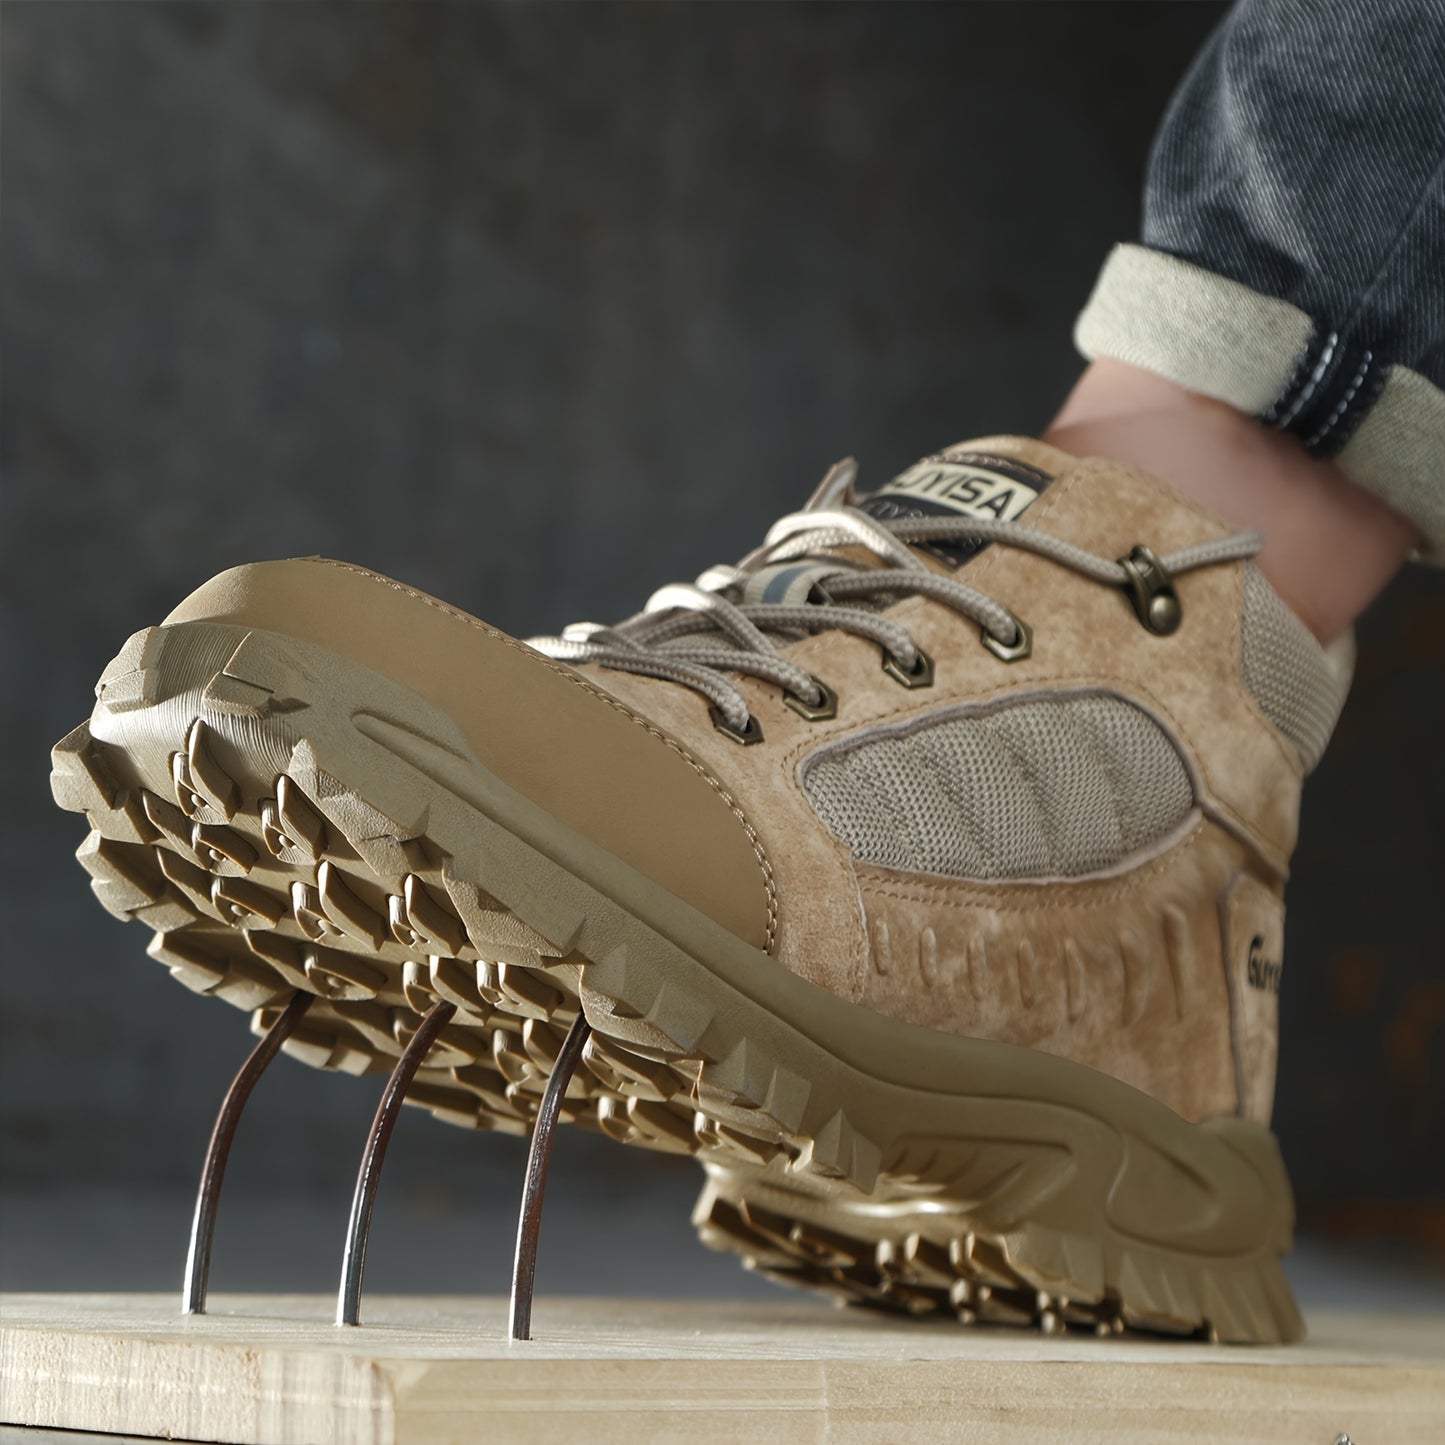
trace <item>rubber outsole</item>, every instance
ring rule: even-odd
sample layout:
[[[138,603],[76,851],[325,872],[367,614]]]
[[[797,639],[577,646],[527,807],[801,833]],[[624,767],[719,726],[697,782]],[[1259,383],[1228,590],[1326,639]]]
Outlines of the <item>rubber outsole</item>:
[[[525,1133],[569,1025],[581,1009],[594,1029],[561,1116],[626,1143],[699,1157],[709,1176],[694,1219],[704,1240],[774,1278],[869,1307],[1107,1333],[1129,1328],[1244,1342],[1294,1340],[1304,1331],[1278,1261],[1291,1242],[1291,1192],[1272,1135],[1240,1118],[1189,1124],[1144,1094],[1090,1069],[1028,1050],[921,1030],[873,1014],[804,983],[558,824],[486,772],[447,715],[383,675],[282,634],[197,622],[137,632],[101,677],[93,717],[55,746],[52,787],[59,806],[87,815],[91,830],[77,853],[106,909],[155,931],[149,950],[185,986],[250,1010],[263,1030],[297,988],[319,996],[285,1050],[310,1065],[360,1074],[389,1070],[425,1012],[440,998],[458,1006],[407,1098],[450,1123]]]

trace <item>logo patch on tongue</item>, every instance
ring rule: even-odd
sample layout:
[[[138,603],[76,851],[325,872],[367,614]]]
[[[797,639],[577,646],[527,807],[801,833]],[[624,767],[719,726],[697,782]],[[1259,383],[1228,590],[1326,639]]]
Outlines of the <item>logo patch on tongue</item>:
[[[960,452],[919,462],[870,495],[857,501],[858,508],[880,520],[922,517],[969,517],[984,520],[1011,521],[1021,516],[1047,486],[1052,477],[1037,468],[1012,457]],[[913,544],[953,569],[972,559],[989,544],[979,540],[963,539]]]

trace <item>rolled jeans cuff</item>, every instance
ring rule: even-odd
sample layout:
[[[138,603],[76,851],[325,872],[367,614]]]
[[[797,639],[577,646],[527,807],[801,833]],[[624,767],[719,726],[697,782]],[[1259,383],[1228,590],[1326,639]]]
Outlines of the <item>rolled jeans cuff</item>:
[[[1416,525],[1423,537],[1422,558],[1445,565],[1445,392],[1418,372],[1360,350],[1342,367],[1346,349],[1300,308],[1174,256],[1139,245],[1121,243],[1109,255],[1075,329],[1075,343],[1086,359],[1115,359],[1158,374],[1190,390],[1212,397],[1277,428],[1296,431],[1312,453],[1330,457],[1353,483],[1377,495]]]

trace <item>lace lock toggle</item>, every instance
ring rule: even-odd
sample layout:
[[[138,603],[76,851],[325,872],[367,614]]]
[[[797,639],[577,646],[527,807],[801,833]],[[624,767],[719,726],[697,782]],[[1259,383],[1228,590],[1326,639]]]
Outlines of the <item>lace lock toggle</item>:
[[[1176,631],[1182,622],[1182,607],[1171,577],[1157,556],[1146,546],[1139,544],[1117,561],[1125,573],[1126,585],[1133,608],[1146,629],[1157,635],[1169,635]]]

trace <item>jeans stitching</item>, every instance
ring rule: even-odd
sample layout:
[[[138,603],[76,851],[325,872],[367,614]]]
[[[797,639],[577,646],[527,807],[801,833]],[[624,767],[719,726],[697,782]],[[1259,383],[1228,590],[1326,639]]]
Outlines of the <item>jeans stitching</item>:
[[[1345,393],[1324,423],[1304,443],[1306,448],[1312,450],[1332,431],[1342,418],[1358,392],[1368,373],[1373,361],[1373,352],[1367,349],[1364,353],[1362,361]]]
[[[1319,387],[1330,367],[1339,339],[1338,332],[1330,331],[1323,350],[1307,383],[1284,415],[1272,423],[1280,429],[1287,429]]]

